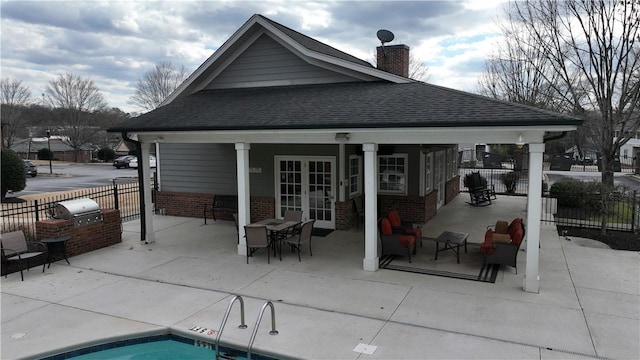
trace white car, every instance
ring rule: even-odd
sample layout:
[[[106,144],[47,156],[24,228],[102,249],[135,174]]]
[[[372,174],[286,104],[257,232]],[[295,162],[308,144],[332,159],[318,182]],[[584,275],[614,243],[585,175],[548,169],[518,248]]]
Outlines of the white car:
[[[130,168],[138,168],[138,159],[136,158],[132,159],[131,159],[128,164]],[[155,156],[151,155],[149,157],[150,166],[151,168],[155,168],[156,166],[156,160]]]

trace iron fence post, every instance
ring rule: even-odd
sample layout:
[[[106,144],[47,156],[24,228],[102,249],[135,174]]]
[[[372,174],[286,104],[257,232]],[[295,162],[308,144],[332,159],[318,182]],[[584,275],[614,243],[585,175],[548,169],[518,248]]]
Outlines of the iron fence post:
[[[34,202],[35,211],[35,215],[36,221],[39,221],[39,209],[38,202],[37,198]]]
[[[119,210],[119,204],[118,189],[117,184],[115,178],[113,181],[113,187],[114,201],[114,205],[115,209]]]

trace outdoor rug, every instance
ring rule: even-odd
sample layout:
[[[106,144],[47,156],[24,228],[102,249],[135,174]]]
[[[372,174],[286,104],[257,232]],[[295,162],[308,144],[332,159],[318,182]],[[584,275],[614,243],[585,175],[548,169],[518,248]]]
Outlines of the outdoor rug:
[[[412,261],[410,264],[407,256],[387,255],[380,258],[380,268],[384,269],[417,273],[421,274],[492,283],[495,283],[500,267],[500,265],[494,264],[483,266],[483,255],[479,253],[479,244],[468,244],[468,252],[464,254],[464,247],[461,247],[460,260],[459,265],[456,260],[456,253],[450,250],[442,251],[438,252],[438,260],[435,260],[435,241],[423,241],[423,248],[418,244],[416,255],[412,255]]]
[[[315,228],[313,228],[312,232],[312,236],[320,237],[324,237],[328,235],[335,230],[331,229]]]

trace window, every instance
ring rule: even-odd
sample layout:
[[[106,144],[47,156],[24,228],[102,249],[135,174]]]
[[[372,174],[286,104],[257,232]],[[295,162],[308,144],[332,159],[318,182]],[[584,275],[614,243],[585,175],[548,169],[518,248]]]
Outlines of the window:
[[[402,194],[406,195],[407,189],[406,190],[407,170],[407,154],[394,154],[392,155],[378,156],[378,188],[379,192],[385,193]]]
[[[362,169],[361,165],[362,161],[362,156],[352,155],[349,158],[349,192],[351,197],[356,196],[361,194],[362,184]]]
[[[457,175],[458,171],[458,162],[457,149],[456,147],[452,147],[448,149],[447,154],[448,159],[447,164],[447,179],[450,179]]]
[[[432,191],[433,189],[433,157],[434,153],[427,153],[425,159],[425,195]]]

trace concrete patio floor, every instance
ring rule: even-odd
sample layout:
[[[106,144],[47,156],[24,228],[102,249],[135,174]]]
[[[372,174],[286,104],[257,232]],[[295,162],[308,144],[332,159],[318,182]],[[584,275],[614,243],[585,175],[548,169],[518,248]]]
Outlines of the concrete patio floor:
[[[248,329],[239,330],[239,306],[235,305],[222,337],[222,344],[245,350],[260,308],[265,301],[274,301],[278,336],[269,336],[270,318],[265,314],[254,345],[254,353],[275,354],[281,358],[316,359],[403,359],[480,358],[572,359],[585,358],[640,359],[640,253],[580,246],[588,242],[570,241],[558,236],[553,225],[542,225],[540,256],[540,294],[527,293],[522,290],[526,253],[519,253],[518,275],[509,267],[501,271],[495,284],[386,270],[362,271],[364,244],[362,231],[335,231],[326,237],[313,237],[313,258],[305,251],[301,263],[293,253],[284,252],[283,262],[273,258],[270,265],[261,251],[246,264],[245,257],[237,256],[236,233],[232,222],[216,221],[204,226],[202,219],[155,215],[156,243],[141,244],[138,220],[123,224],[123,243],[72,258],[70,267],[63,261],[52,264],[43,275],[39,267],[25,273],[24,283],[17,273],[1,279],[1,359],[38,358],[98,343],[148,335],[171,333],[213,343],[216,336],[198,335],[188,329],[198,326],[217,330],[233,293],[244,297]],[[467,205],[468,195],[461,194],[422,229],[426,236],[434,237],[447,228],[470,232],[469,242],[482,242],[485,227],[499,219],[525,218],[526,198],[501,197],[491,206],[478,208]],[[353,350],[360,342],[376,349],[370,356]]]

